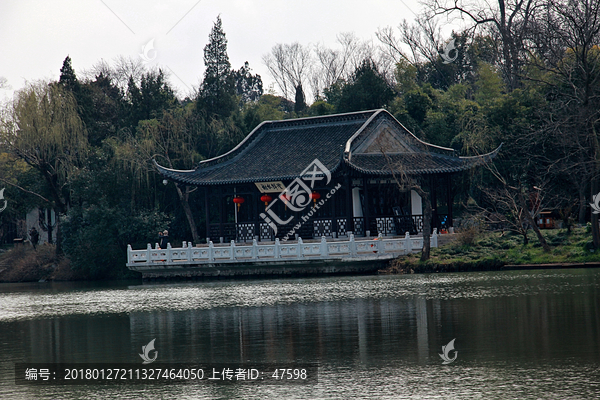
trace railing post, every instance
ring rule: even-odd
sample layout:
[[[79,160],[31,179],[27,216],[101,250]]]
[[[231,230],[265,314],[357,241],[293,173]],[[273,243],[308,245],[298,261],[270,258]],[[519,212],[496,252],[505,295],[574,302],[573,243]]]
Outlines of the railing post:
[[[279,259],[280,257],[280,245],[279,238],[276,238],[275,241],[275,248],[274,252],[275,256],[275,259]]]
[[[433,233],[430,240],[430,246],[434,248],[436,248],[438,247],[438,243],[437,228],[433,228]]]
[[[127,249],[127,263],[130,264],[131,262],[131,256],[132,248],[130,244],[128,244]]]
[[[410,237],[410,233],[407,231],[405,235],[405,250],[406,254],[410,254],[412,251],[412,241]]]
[[[151,253],[152,247],[150,243],[148,243],[147,246],[147,256],[146,261],[147,263],[151,263]]]
[[[253,239],[252,246],[252,259],[256,260],[258,258],[258,254],[257,243],[256,239]]]
[[[231,240],[230,245],[230,260],[235,260],[235,241],[233,240]]]
[[[192,257],[193,246],[191,242],[188,242],[187,255],[187,261],[191,263]]]
[[[166,260],[169,265],[172,261],[172,253],[171,255],[172,248],[170,243],[167,243],[167,252],[166,250],[167,256],[166,255],[167,260]]]
[[[297,256],[298,258],[302,258],[304,257],[303,250],[303,242],[301,238],[302,237],[298,237],[297,252]]]
[[[213,248],[214,246],[212,241],[209,242],[208,254],[209,262],[210,262],[214,261],[214,257]]]
[[[320,252],[322,257],[326,257],[328,256],[328,252],[327,243],[325,237],[326,236],[322,236],[320,246]]]
[[[349,249],[352,257],[357,257],[357,253],[356,244],[353,232],[351,235],[350,233],[349,244]]]
[[[379,233],[377,242],[377,246],[378,254],[385,254],[385,246],[384,246],[382,233]]]

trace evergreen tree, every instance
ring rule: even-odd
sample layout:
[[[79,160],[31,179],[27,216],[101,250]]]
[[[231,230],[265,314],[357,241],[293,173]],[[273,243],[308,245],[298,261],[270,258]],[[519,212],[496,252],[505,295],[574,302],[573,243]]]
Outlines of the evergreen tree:
[[[296,87],[295,104],[294,111],[298,114],[303,112],[306,108],[305,98],[301,83]]]
[[[125,107],[123,95],[121,91],[113,82],[109,76],[100,73],[93,81],[84,82],[81,86],[82,100],[77,99],[81,109],[83,109],[82,118],[88,131],[88,139],[91,145],[96,146],[100,146],[103,140],[116,134],[121,127],[123,122]]]
[[[395,94],[386,80],[378,71],[374,62],[369,59],[365,59],[356,69],[352,77],[351,82],[345,85],[342,90],[337,107],[339,112],[348,112],[381,108],[386,105],[394,98]]]
[[[255,102],[259,100],[263,93],[263,84],[260,74],[253,75],[249,72],[251,71],[248,61],[235,73],[235,81],[236,93],[240,98],[241,103],[244,104],[250,102]]]
[[[227,51],[227,40],[224,32],[222,28],[222,22],[220,16],[218,16],[209,36],[209,42],[204,48],[204,61],[206,68],[198,102],[198,107],[203,109],[210,118],[215,116],[224,117],[229,116],[235,107],[235,88],[234,75],[232,72]]]
[[[131,77],[129,81],[127,96],[129,101],[130,111],[129,120],[131,128],[137,126],[139,121],[155,118],[159,118],[164,110],[167,110],[177,104],[177,100],[162,70],[151,71],[142,75],[139,88]]]
[[[61,74],[59,79],[59,83],[64,86],[63,87],[72,92],[77,92],[80,86],[74,70],[73,70],[71,62],[72,62],[70,56],[67,56],[63,62],[63,66],[60,70]]]

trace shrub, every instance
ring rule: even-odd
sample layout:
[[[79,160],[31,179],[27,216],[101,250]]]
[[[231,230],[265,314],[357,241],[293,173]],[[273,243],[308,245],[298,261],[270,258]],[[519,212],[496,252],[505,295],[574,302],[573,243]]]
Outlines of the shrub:
[[[49,277],[54,270],[58,261],[56,255],[55,246],[50,244],[39,245],[35,251],[31,246],[25,245],[17,246],[3,254],[0,260],[0,281],[11,282],[35,282]]]
[[[129,271],[125,268],[127,245],[130,244],[135,247],[145,247],[147,243],[151,243],[156,240],[156,232],[167,228],[167,217],[162,213],[155,211],[146,211],[131,215],[118,208],[111,207],[102,203],[97,205],[79,206],[70,209],[62,225],[64,250],[71,260],[72,268],[94,279],[126,277]]]
[[[472,246],[477,238],[481,232],[478,226],[474,225],[468,225],[463,228],[458,232],[456,237],[457,243],[461,246]]]

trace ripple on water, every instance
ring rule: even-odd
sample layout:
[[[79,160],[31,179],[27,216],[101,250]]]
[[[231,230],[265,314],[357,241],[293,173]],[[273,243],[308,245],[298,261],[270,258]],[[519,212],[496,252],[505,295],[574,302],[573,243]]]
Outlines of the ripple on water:
[[[464,298],[479,298],[530,295],[542,292],[555,293],[573,292],[592,285],[598,287],[600,282],[581,279],[583,274],[556,271],[521,271],[389,276],[345,277],[273,280],[147,284],[116,289],[106,288],[96,288],[58,292],[33,291],[0,292],[0,321],[89,314],[112,314],[169,310],[178,311],[224,307],[257,307],[284,304],[350,300],[364,298],[405,298],[417,296],[427,299],[446,300]]]

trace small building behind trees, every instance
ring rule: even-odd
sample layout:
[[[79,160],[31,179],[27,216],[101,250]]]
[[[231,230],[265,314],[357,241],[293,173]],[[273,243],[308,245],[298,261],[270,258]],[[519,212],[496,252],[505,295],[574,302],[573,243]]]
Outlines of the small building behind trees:
[[[499,149],[481,156],[459,157],[454,150],[423,142],[410,132],[387,111],[381,109],[343,114],[265,122],[256,127],[243,141],[226,154],[200,162],[196,168],[189,170],[174,170],[155,164],[163,177],[178,184],[195,186],[203,189],[207,237],[214,241],[235,241],[286,239],[302,238],[343,237],[352,232],[355,236],[415,234],[423,230],[423,208],[420,196],[413,190],[404,190],[403,180],[411,179],[428,192],[432,205],[432,227],[440,230],[452,227],[453,201],[452,179],[455,174],[483,164],[495,156]]]

